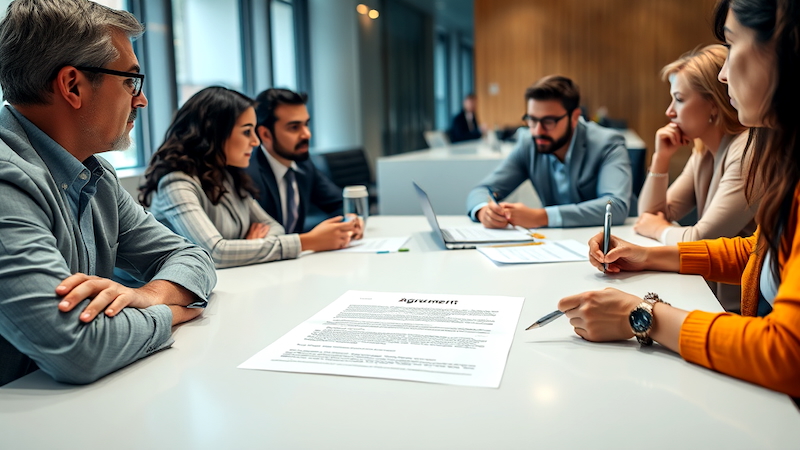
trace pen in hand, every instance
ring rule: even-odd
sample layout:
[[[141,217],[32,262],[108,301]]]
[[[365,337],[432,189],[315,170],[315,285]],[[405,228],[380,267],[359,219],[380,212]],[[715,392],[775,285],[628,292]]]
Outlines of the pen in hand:
[[[566,311],[557,310],[546,315],[538,320],[528,327],[525,331],[527,331],[535,328],[539,328],[555,320],[563,315],[568,311],[577,308],[577,306],[574,308],[572,308]]]
[[[494,193],[489,186],[486,186],[488,194],[488,199],[489,203],[492,203],[499,206],[499,204],[496,199],[496,197]]]
[[[508,223],[509,224],[514,225],[510,220],[510,218],[508,214],[505,209],[499,203],[495,194],[491,189],[491,187],[487,185],[486,187],[489,195],[488,196],[489,203],[492,203],[497,206],[501,208],[506,219]]]
[[[606,205],[604,221],[603,251],[604,256],[608,253],[610,240],[611,228],[612,215],[611,208],[612,203],[610,199]],[[603,264],[603,268],[604,274],[607,270],[608,264],[604,262]]]

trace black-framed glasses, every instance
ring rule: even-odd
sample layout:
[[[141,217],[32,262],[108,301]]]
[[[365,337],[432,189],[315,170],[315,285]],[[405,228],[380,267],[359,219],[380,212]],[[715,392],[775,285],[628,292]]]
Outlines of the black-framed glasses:
[[[112,75],[129,78],[125,83],[130,83],[131,94],[134,98],[140,95],[142,90],[145,75],[140,73],[126,72],[119,71],[97,67],[81,66],[75,66],[75,68],[79,70]]]
[[[530,128],[535,128],[540,122],[544,129],[548,131],[552,130],[557,125],[559,121],[570,115],[570,112],[568,112],[561,116],[548,116],[540,118],[534,117],[527,114],[522,116],[522,120],[527,123]]]

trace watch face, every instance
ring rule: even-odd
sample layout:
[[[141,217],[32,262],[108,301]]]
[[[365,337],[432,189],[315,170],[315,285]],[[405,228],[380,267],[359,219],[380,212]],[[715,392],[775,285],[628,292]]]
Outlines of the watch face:
[[[649,330],[651,326],[652,320],[652,315],[647,311],[641,308],[635,308],[631,313],[629,318],[632,329],[636,332],[644,332]]]

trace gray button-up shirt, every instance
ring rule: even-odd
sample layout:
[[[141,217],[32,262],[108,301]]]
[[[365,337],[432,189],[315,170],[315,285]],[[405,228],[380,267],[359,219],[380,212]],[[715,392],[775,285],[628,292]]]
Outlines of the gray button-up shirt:
[[[101,158],[91,157],[82,163],[11,107],[5,105],[0,113],[0,287],[0,385],[24,375],[34,363],[56,380],[74,383],[87,383],[171,344],[171,312],[167,306],[161,305],[144,309],[126,308],[112,319],[102,314],[87,325],[77,319],[90,300],[85,300],[69,313],[60,312],[55,287],[64,279],[77,272],[111,278],[115,265],[143,282],[158,279],[174,282],[186,288],[205,302],[216,282],[213,264],[206,252],[163,227],[121,188],[112,167]]]

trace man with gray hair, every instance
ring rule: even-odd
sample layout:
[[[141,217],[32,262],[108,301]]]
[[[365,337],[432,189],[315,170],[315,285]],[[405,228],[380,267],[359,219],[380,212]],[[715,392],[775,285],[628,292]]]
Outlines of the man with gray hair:
[[[57,380],[70,383],[87,383],[171,345],[171,327],[199,316],[216,281],[212,260],[204,251],[168,231],[140,207],[120,185],[112,166],[94,154],[130,146],[129,136],[138,109],[148,104],[141,87],[144,79],[130,41],[144,32],[141,24],[128,12],[114,10],[86,0],[15,0],[0,23],[0,85],[8,104],[0,108],[0,232],[0,369],[0,386],[39,368]],[[115,265],[145,284],[139,288],[129,288],[110,280]]]

